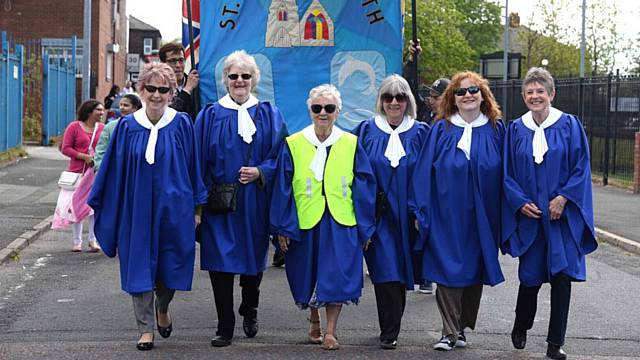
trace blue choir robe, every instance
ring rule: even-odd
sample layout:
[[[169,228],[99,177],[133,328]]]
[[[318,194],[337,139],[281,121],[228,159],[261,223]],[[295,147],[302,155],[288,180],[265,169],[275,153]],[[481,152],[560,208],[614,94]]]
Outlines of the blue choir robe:
[[[363,246],[375,231],[374,214],[376,183],[367,157],[361,146],[357,146],[354,163],[354,177],[352,185],[353,202],[357,225],[348,227],[337,223],[331,215],[325,202],[325,211],[319,223],[310,230],[299,229],[296,205],[293,195],[292,183],[294,168],[289,146],[285,143],[278,159],[278,167],[271,207],[271,224],[273,232],[290,238],[288,250],[285,254],[286,274],[295,303],[304,308],[311,304],[321,305],[335,303],[358,303],[363,284]],[[327,147],[328,155],[331,147]]]
[[[88,203],[95,211],[95,234],[105,254],[110,257],[119,256],[122,290],[132,294],[152,291],[157,281],[162,282],[167,288],[187,291],[191,289],[195,256],[195,207],[205,202],[207,194],[201,179],[197,147],[192,121],[185,113],[177,113],[170,123],[158,131],[154,164],[150,166],[144,158],[150,132],[136,121],[132,113],[120,120],[113,132],[94,184]]]
[[[245,143],[238,133],[238,111],[225,108],[216,102],[205,107],[198,116],[196,122],[196,135],[200,144],[201,154],[200,158],[204,183],[208,190],[213,184],[234,183],[239,182],[239,169],[244,166],[257,167],[261,174],[260,179],[245,185],[240,184],[237,194],[237,211],[224,214],[214,214],[204,210],[200,227],[201,235],[201,269],[205,270],[248,275],[256,275],[265,270],[269,239],[269,209],[277,158],[287,132],[286,126],[282,115],[278,108],[267,102],[263,102],[248,109],[251,118],[256,119],[256,111],[259,106],[260,116],[255,124],[256,130],[251,144]],[[246,157],[251,146],[251,156],[246,164]]]
[[[549,281],[551,276],[562,272],[579,282],[586,280],[585,255],[597,249],[594,229],[590,164],[588,142],[581,123],[574,115],[563,114],[557,122],[544,130],[548,149],[541,164],[535,164],[532,152],[532,143],[534,132],[524,125],[520,117],[509,125],[505,139],[504,158],[504,190],[502,251],[519,258],[519,279],[524,286],[535,286]],[[560,219],[553,221],[549,220],[549,202],[558,195],[562,195],[568,200]],[[532,219],[520,213],[523,204],[534,202],[543,213],[540,220]]]
[[[415,167],[410,194],[410,207],[415,213],[420,229],[419,239],[416,243],[416,250],[424,250],[423,261],[423,278],[432,280],[438,284],[458,288],[481,284],[494,286],[505,280],[498,261],[498,252],[500,241],[500,226],[502,179],[502,151],[505,127],[499,121],[494,128],[490,121],[485,125],[473,128],[469,161],[457,145],[463,133],[463,128],[452,124],[445,120],[439,120],[430,130]]]
[[[384,191],[386,195],[389,209],[376,221],[376,231],[372,237],[372,241],[365,255],[370,278],[373,283],[400,282],[407,285],[407,288],[413,290],[414,282],[412,251],[415,241],[416,233],[413,222],[413,217],[408,208],[408,191],[417,157],[423,145],[427,135],[428,125],[415,121],[411,129],[398,134],[407,155],[400,159],[399,165],[395,168],[391,167],[389,159],[385,157],[385,153],[390,135],[379,129],[375,122],[375,117],[361,123],[353,132],[358,136],[358,140],[369,158],[376,180],[378,191]]]

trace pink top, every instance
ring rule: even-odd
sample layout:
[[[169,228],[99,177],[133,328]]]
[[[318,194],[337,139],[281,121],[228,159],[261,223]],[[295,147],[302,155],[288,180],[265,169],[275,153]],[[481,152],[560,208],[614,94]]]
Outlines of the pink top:
[[[67,168],[67,171],[78,173],[82,172],[85,161],[77,158],[78,153],[88,154],[89,144],[92,136],[92,132],[86,132],[81,125],[81,121],[76,120],[70,123],[65,130],[61,149],[62,153],[70,158],[69,164]],[[96,123],[97,129],[92,145],[92,153],[95,153],[95,148],[104,127],[104,123]]]

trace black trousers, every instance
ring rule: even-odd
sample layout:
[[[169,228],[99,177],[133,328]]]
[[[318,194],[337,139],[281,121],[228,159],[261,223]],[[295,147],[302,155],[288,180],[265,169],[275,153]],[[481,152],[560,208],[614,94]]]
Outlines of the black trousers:
[[[374,284],[379,324],[381,331],[380,336],[380,340],[396,340],[400,332],[402,316],[406,305],[406,285],[399,282],[388,282],[384,283]]]
[[[218,322],[216,335],[229,339],[233,337],[235,322],[233,299],[234,278],[236,274],[222,272],[210,271],[209,274],[212,286],[217,314]],[[240,275],[240,286],[242,289],[242,301],[239,310],[239,314],[244,317],[253,318],[257,318],[257,310],[259,302],[259,288],[262,278],[262,273],[258,273],[256,276]]]
[[[559,346],[564,346],[566,332],[569,309],[571,294],[571,278],[562,272],[552,277],[550,281],[551,289],[551,305],[550,318],[547,339],[547,343]],[[537,309],[537,297],[541,285],[530,287],[526,287],[520,284],[517,300],[514,330],[523,332],[532,328]]]

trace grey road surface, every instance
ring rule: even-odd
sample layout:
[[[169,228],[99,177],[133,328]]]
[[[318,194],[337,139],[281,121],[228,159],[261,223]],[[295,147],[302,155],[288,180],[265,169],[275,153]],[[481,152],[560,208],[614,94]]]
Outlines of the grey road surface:
[[[118,261],[99,254],[70,252],[70,232],[48,232],[21,253],[20,261],[0,265],[0,359],[317,359],[543,359],[549,312],[549,287],[544,285],[539,295],[539,311],[525,351],[512,350],[509,337],[517,288],[517,263],[509,257],[501,257],[506,282],[494,288],[485,287],[477,329],[468,332],[469,347],[442,354],[430,348],[439,337],[440,321],[434,296],[409,292],[398,350],[380,350],[377,345],[378,324],[372,287],[367,277],[360,305],[344,307],[338,327],[338,336],[343,348],[330,353],[315,345],[305,345],[307,327],[306,313],[297,309],[292,302],[283,269],[269,267],[264,276],[259,309],[260,331],[255,339],[244,338],[239,315],[233,345],[223,349],[212,348],[209,342],[214,333],[216,319],[208,275],[196,269],[192,292],[179,292],[171,306],[175,333],[167,340],[156,335],[156,346],[151,352],[143,353],[136,350],[135,343],[138,337],[130,297],[120,290]],[[574,283],[566,350],[572,359],[632,359],[640,357],[640,296],[640,260],[635,256],[603,243],[596,253],[588,258],[588,282]],[[238,307],[239,286],[235,292]]]

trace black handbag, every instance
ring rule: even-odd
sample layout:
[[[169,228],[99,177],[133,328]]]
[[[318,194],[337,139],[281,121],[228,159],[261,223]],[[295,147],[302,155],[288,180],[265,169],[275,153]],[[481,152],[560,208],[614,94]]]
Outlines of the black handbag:
[[[217,214],[223,214],[236,211],[237,205],[237,192],[239,187],[239,183],[225,183],[223,184],[214,184],[210,191],[207,203],[207,210],[212,213]]]
[[[214,214],[225,214],[231,212],[235,212],[237,208],[237,194],[240,184],[237,182],[231,183],[213,184],[209,192],[206,208],[208,211]],[[248,166],[253,147],[253,141],[249,145],[247,153],[244,160],[244,166]],[[256,110],[256,114],[254,119],[254,123],[257,122],[259,115],[260,103],[258,103]]]

